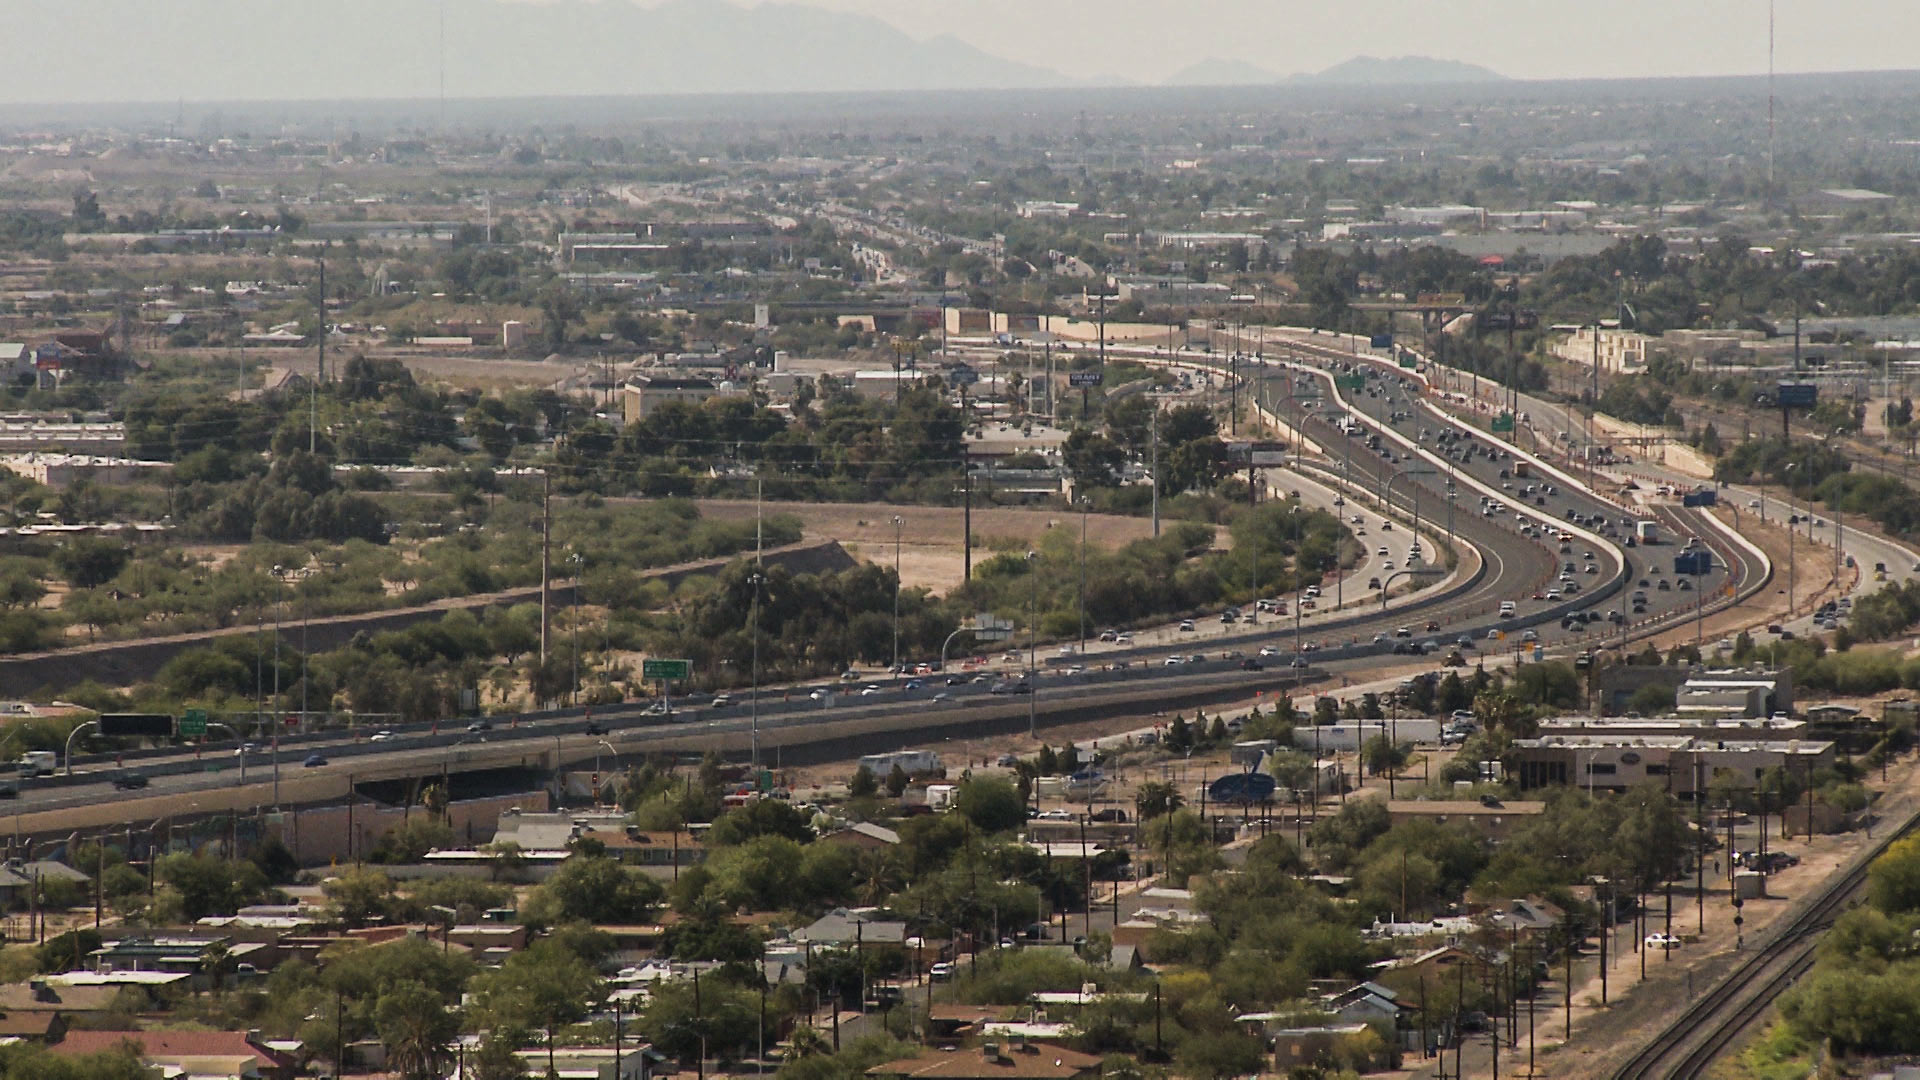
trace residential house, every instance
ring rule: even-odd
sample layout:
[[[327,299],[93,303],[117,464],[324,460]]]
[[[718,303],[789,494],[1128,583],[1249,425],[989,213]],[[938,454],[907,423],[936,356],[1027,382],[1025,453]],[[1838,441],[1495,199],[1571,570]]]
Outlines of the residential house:
[[[1546,803],[1539,801],[1502,801],[1490,796],[1478,801],[1452,800],[1390,800],[1387,805],[1390,822],[1397,825],[1407,821],[1426,820],[1441,824],[1460,824],[1484,839],[1499,842],[1543,815]]]
[[[1441,986],[1439,980],[1455,978],[1455,972],[1465,965],[1471,973],[1484,962],[1477,956],[1463,947],[1449,944],[1437,947],[1409,957],[1401,957],[1375,963],[1371,966],[1382,977],[1391,977],[1394,983],[1403,987],[1424,981]]]
[[[793,935],[796,941],[816,946],[837,947],[848,947],[856,945],[903,945],[907,936],[907,925],[903,922],[874,919],[867,914],[842,908],[833,910]]]
[[[187,976],[195,989],[206,989],[244,963],[259,968],[255,962],[272,954],[272,947],[256,942],[234,943],[230,937],[163,933],[150,936],[131,936],[108,942],[89,954],[95,972],[155,973]]]
[[[1339,1023],[1312,1026],[1272,1028],[1265,1031],[1273,1052],[1275,1071],[1284,1074],[1296,1067],[1310,1067],[1352,1056],[1357,1048],[1368,1046],[1369,1025],[1362,1023]]]
[[[1566,922],[1566,912],[1558,906],[1537,897],[1510,900],[1481,913],[1480,918],[1487,926],[1504,934],[1517,934],[1530,938],[1542,937],[1564,926]]]
[[[1004,1020],[1012,1010],[1005,1006],[983,1006],[941,1002],[931,1005],[929,1012],[929,1035],[932,1042],[939,1045],[950,1045],[966,1040],[980,1032],[986,1024]]]
[[[0,984],[0,1012],[10,1017],[35,1012],[58,1013],[67,1018],[85,1017],[109,1011],[121,987],[110,985],[63,985],[43,977],[35,977],[25,982]]]
[[[992,1080],[997,1077],[1018,1080],[1093,1080],[1097,1077],[1101,1058],[1050,1044],[1035,1043],[1016,1038],[1009,1040],[988,1040],[977,1050],[932,1053],[885,1063],[869,1068],[867,1076],[903,1080]]]
[[[860,822],[820,837],[821,841],[852,847],[861,850],[883,850],[900,844],[900,835],[893,830],[870,823]]]
[[[18,1041],[48,1044],[59,1041],[68,1029],[68,1018],[56,1010],[29,1010],[25,1011],[0,1013],[0,1043]]]
[[[50,1048],[61,1056],[83,1056],[109,1051],[125,1042],[133,1044],[143,1063],[168,1075],[190,1076],[198,1080],[241,1078],[264,1080],[293,1080],[301,1066],[296,1054],[269,1046],[252,1032],[163,1030],[153,1031],[111,1030],[72,1030]]]
[[[1391,1027],[1397,1026],[1406,1007],[1401,1004],[1397,992],[1381,984],[1369,981],[1359,983],[1322,999],[1322,1010],[1345,1021],[1367,1024],[1381,1023]]]
[[[666,1060],[644,1043],[621,1047],[570,1047],[554,1051],[550,1062],[546,1049],[525,1050],[517,1052],[527,1076],[555,1077],[559,1080],[648,1080]]]
[[[706,850],[701,839],[684,830],[642,830],[629,825],[623,831],[592,829],[582,833],[580,839],[601,843],[608,855],[628,864],[646,867],[678,867],[694,865],[706,859]]]

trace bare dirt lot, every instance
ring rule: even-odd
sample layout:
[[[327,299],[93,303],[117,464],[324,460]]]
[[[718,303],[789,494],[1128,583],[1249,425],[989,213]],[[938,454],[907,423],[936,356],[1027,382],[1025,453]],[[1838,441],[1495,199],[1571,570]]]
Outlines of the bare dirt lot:
[[[957,507],[907,507],[876,503],[832,504],[768,502],[761,507],[765,514],[798,517],[808,540],[837,540],[859,559],[890,565],[894,558],[895,535],[894,516],[903,518],[899,533],[902,584],[943,593],[963,579],[965,509]],[[1065,529],[1078,539],[1080,516],[1069,511],[1002,508],[975,509],[972,516],[973,556],[976,564],[1003,550],[1033,542],[1052,529]],[[1087,516],[1088,546],[1108,550],[1152,535],[1150,519],[1107,515]],[[701,514],[717,520],[751,520],[757,511],[753,500],[701,500]],[[1223,529],[1218,542],[1227,542]]]

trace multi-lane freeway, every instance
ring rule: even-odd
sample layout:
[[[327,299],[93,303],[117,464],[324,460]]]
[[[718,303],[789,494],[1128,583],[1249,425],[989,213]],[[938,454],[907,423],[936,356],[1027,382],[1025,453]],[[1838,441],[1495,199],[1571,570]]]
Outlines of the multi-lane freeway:
[[[1537,648],[1562,655],[1620,644],[1675,625],[1693,612],[1760,588],[1770,570],[1763,555],[1702,517],[1666,514],[1669,532],[1692,531],[1717,553],[1713,574],[1687,579],[1671,572],[1676,543],[1626,546],[1640,508],[1626,508],[1562,471],[1433,407],[1434,392],[1421,375],[1308,335],[1267,334],[1268,355],[1233,364],[1268,414],[1325,452],[1266,474],[1270,487],[1299,486],[1289,471],[1344,492],[1342,511],[1370,553],[1339,585],[1373,595],[1372,579],[1390,589],[1412,579],[1423,587],[1392,605],[1302,614],[1298,596],[1288,597],[1290,616],[1203,634],[1160,633],[1144,644],[1108,644],[1083,656],[1051,654],[1028,694],[1009,688],[1030,661],[1024,653],[937,675],[834,688],[782,687],[714,702],[677,699],[671,717],[649,714],[653,703],[531,714],[478,731],[430,725],[395,726],[376,742],[370,732],[323,732],[286,738],[256,753],[168,748],[114,758],[76,756],[75,775],[29,782],[16,803],[22,815],[79,813],[117,799],[171,800],[195,791],[244,790],[263,806],[287,799],[291,773],[303,789],[338,789],[345,779],[512,766],[547,768],[605,757],[717,747],[735,753],[848,736],[890,747],[972,727],[1004,731],[1087,717],[1088,703],[1137,716],[1378,668],[1381,656],[1429,648],[1435,664],[1457,649],[1469,663]],[[1136,347],[1109,352],[1224,372],[1228,356],[1177,355]],[[145,790],[119,791],[110,782],[125,769],[137,769],[150,780]],[[1424,547],[1409,576],[1408,524],[1417,513]],[[1461,556],[1451,575],[1437,566],[1449,538]]]

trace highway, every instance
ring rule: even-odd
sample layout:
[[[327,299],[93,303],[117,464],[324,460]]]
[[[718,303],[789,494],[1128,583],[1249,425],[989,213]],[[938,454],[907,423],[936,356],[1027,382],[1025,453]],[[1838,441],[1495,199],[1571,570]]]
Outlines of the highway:
[[[1272,488],[1351,483],[1344,509],[1361,517],[1370,556],[1339,591],[1406,582],[1406,515],[1418,509],[1431,551],[1450,528],[1466,556],[1452,579],[1380,607],[1302,614],[1298,596],[1289,597],[1291,617],[1185,634],[1169,632],[1150,642],[1096,647],[1083,657],[1051,655],[1033,696],[991,693],[995,684],[1025,668],[1023,651],[947,674],[812,697],[810,687],[764,689],[755,703],[739,692],[718,708],[680,699],[673,720],[647,714],[648,703],[542,713],[492,721],[492,730],[467,732],[462,724],[393,726],[390,738],[372,742],[369,732],[322,732],[283,738],[277,751],[281,801],[294,773],[303,790],[345,789],[345,778],[511,766],[547,768],[604,754],[678,753],[708,747],[744,752],[756,728],[767,745],[798,745],[850,724],[874,745],[897,745],[953,725],[1009,723],[1024,711],[1038,727],[1083,711],[1089,701],[1132,707],[1138,716],[1280,685],[1294,674],[1321,679],[1377,669],[1384,655],[1428,643],[1441,655],[1459,646],[1469,661],[1519,648],[1531,633],[1542,648],[1562,655],[1622,643],[1669,625],[1701,605],[1700,587],[1717,592],[1731,579],[1723,568],[1691,590],[1679,588],[1669,564],[1675,545],[1625,550],[1613,541],[1626,527],[1622,508],[1535,462],[1538,479],[1515,479],[1516,449],[1448,419],[1421,402],[1422,385],[1395,368],[1309,342],[1286,345],[1298,364],[1269,363],[1247,369],[1260,402],[1329,453],[1265,475]],[[159,801],[177,812],[192,793],[244,788],[256,804],[273,805],[273,750],[247,756],[245,783],[230,744],[226,750],[166,748],[124,755],[126,765],[150,777],[145,791],[119,791],[108,783],[121,770],[112,756],[76,756],[76,775],[30,781],[17,799],[17,813],[74,812],[128,799]],[[1360,494],[1371,504],[1386,495],[1399,512],[1400,529],[1385,529],[1376,509],[1359,509]],[[1751,588],[1756,565],[1736,559],[1731,580]],[[1549,593],[1567,566],[1579,592],[1556,598]],[[1337,389],[1335,373],[1366,375],[1360,390]],[[1181,357],[1180,365],[1221,368],[1225,360]],[[1334,428],[1335,413],[1360,425],[1351,437]],[[309,768],[299,763],[317,752],[326,762]],[[1376,548],[1389,535],[1395,539],[1383,560]],[[1644,593],[1644,611],[1633,611],[1635,593]],[[1516,611],[1503,617],[1499,604],[1511,600]],[[1592,623],[1569,616],[1599,611]],[[1250,659],[1268,670],[1241,670]]]
[[[1723,503],[1739,513],[1756,513],[1764,520],[1777,523],[1800,517],[1803,538],[1831,549],[1837,541],[1841,555],[1853,558],[1859,573],[1850,573],[1842,561],[1838,575],[1841,593],[1856,597],[1875,591],[1884,584],[1920,580],[1920,552],[1909,546],[1847,526],[1837,515],[1811,512],[1805,501],[1790,500],[1742,485],[1717,484]],[[1562,448],[1568,460],[1589,441],[1587,420],[1571,409],[1530,394],[1517,394],[1522,427],[1531,429],[1542,445]],[[1709,482],[1653,462],[1636,460],[1602,467],[1599,472],[1616,482],[1631,478],[1646,488],[1666,484],[1685,491]],[[1468,376],[1422,356],[1422,363],[1439,374],[1441,384],[1457,391],[1467,391],[1473,383]],[[1782,629],[1803,635],[1814,629],[1811,611],[1783,622]],[[1877,580],[1875,566],[1886,565],[1886,581]],[[1483,391],[1500,389],[1479,379]]]

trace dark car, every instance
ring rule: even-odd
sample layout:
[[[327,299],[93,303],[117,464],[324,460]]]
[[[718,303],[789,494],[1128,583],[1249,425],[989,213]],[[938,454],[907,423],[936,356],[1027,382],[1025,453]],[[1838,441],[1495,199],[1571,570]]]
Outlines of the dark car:
[[[126,790],[142,789],[148,787],[149,779],[144,773],[130,772],[117,775],[112,782],[117,789]]]
[[[319,753],[314,753],[307,756],[303,762],[303,766],[308,768],[324,766],[328,764],[328,759],[323,755]]]
[[[466,729],[468,733],[479,733],[492,730],[492,725],[490,721],[484,718],[472,721],[467,725]]]
[[[1264,670],[1264,665],[1258,660],[1254,658],[1246,658],[1241,661],[1239,666],[1241,670],[1250,671],[1260,671]]]
[[[603,725],[597,722],[589,722],[585,728],[585,734],[592,736],[602,736],[606,734],[606,730]]]
[[[1011,680],[995,684],[989,692],[994,695],[1020,695],[1031,694],[1032,690],[1031,685],[1024,681]]]

